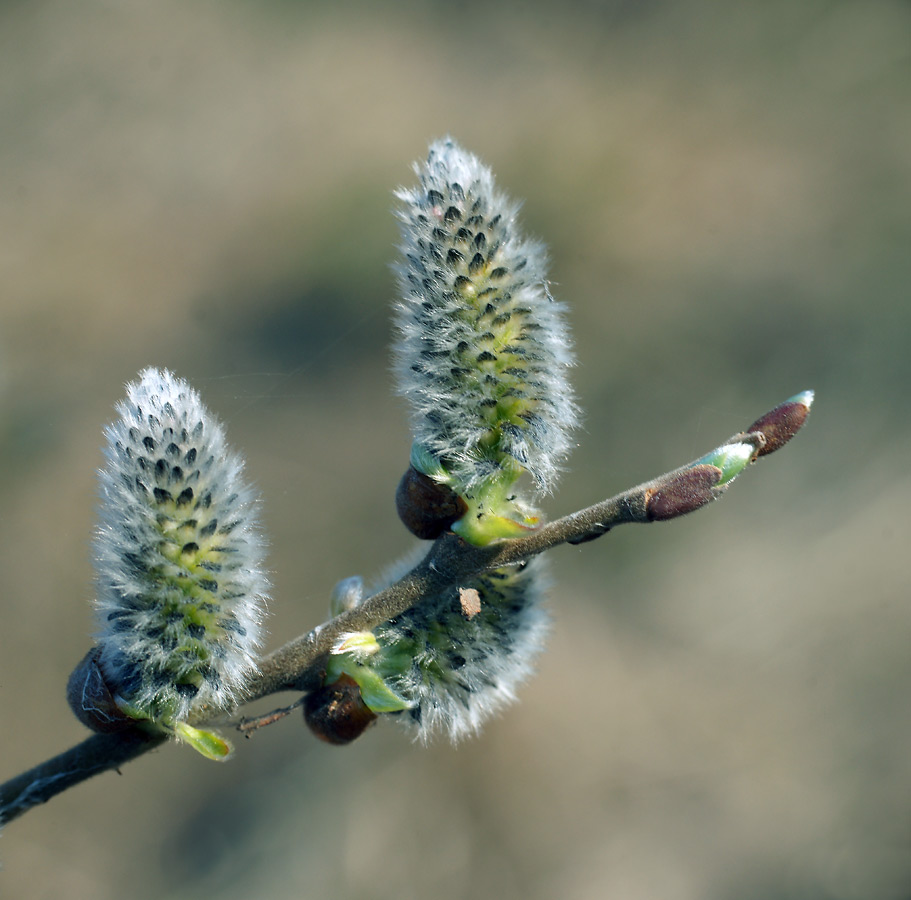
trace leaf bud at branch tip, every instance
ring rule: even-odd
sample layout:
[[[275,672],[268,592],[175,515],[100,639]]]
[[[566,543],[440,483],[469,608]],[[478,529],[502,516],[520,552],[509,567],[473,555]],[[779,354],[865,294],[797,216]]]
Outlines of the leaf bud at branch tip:
[[[779,449],[791,439],[803,425],[808,415],[814,399],[814,391],[806,390],[792,397],[761,417],[749,427],[746,431],[762,433],[766,439],[765,445],[759,450],[757,456],[765,456]]]

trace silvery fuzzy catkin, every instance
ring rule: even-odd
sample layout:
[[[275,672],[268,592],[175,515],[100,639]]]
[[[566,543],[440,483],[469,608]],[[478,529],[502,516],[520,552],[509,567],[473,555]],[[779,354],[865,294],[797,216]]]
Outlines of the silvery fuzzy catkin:
[[[391,688],[413,702],[411,708],[402,714],[424,742],[440,731],[456,742],[477,732],[488,718],[516,699],[516,688],[532,674],[534,658],[542,651],[550,620],[540,605],[543,559],[535,558],[518,566],[490,571],[467,585],[478,592],[481,609],[469,617],[463,610],[458,593],[426,599],[400,617],[379,627],[375,632],[379,645],[398,657],[411,656],[411,664],[387,680]]]
[[[257,529],[253,493],[242,477],[243,461],[227,447],[223,430],[188,383],[166,371],[149,368],[127,387],[127,398],[118,404],[119,419],[106,429],[106,465],[100,472],[100,521],[94,544],[96,570],[99,665],[109,688],[141,716],[166,726],[184,720],[195,706],[229,708],[242,698],[246,679],[254,672],[267,584],[262,565],[264,544]]]
[[[374,709],[380,713],[398,708],[394,715],[411,728],[423,743],[442,732],[455,742],[476,733],[488,718],[516,699],[516,688],[532,674],[534,659],[542,651],[550,620],[540,604],[546,584],[543,558],[537,557],[520,564],[482,574],[461,589],[424,597],[417,605],[373,630],[374,644],[365,651],[353,650],[344,661],[337,656],[329,661],[329,668],[337,678],[340,671],[350,675],[361,684],[368,707],[376,696],[382,705]],[[415,560],[408,559],[390,572],[383,583],[395,581]],[[356,645],[358,635],[344,635],[338,647]],[[383,693],[372,688],[374,676],[382,680]]]
[[[449,138],[432,144],[426,162],[415,167],[420,183],[414,188],[398,190],[402,261],[396,266],[403,297],[396,310],[399,337],[395,349],[399,390],[409,400],[415,444],[445,467],[457,492],[466,491],[516,465],[532,475],[540,492],[549,490],[570,447],[569,433],[578,420],[567,372],[573,361],[562,305],[554,301],[547,287],[543,246],[522,236],[517,227],[518,205],[496,190],[491,170]]]

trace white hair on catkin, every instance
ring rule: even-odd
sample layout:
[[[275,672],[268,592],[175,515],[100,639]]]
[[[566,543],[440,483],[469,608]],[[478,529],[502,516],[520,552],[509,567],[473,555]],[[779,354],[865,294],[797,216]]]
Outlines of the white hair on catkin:
[[[127,397],[116,406],[120,417],[106,429],[105,467],[99,472],[99,523],[94,543],[97,588],[96,609],[101,668],[111,689],[154,721],[183,721],[194,706],[231,707],[243,697],[245,681],[254,673],[268,583],[262,567],[265,547],[256,522],[254,493],[242,478],[243,461],[227,447],[223,430],[188,383],[163,370],[147,368],[127,388]]]
[[[397,340],[395,355],[399,392],[409,401],[415,441],[446,466],[460,488],[469,489],[498,471],[504,457],[510,457],[533,476],[539,491],[550,491],[570,447],[569,433],[577,424],[578,412],[567,376],[573,357],[562,305],[553,300],[547,286],[544,247],[521,236],[517,224],[518,205],[496,190],[491,170],[449,138],[431,144],[426,162],[415,166],[420,181],[416,187],[398,190],[402,258],[396,269],[403,298],[396,307]]]
[[[549,617],[540,604],[547,585],[543,558],[536,557],[524,563],[482,574],[464,586],[477,591],[481,609],[468,616],[463,608],[459,590],[426,597],[410,609],[373,631],[380,646],[380,658],[371,662],[394,691],[412,703],[411,708],[395,715],[414,731],[416,738],[425,743],[442,733],[455,742],[476,734],[490,717],[515,700],[517,688],[532,674],[536,656],[542,651],[549,628]],[[416,562],[411,556],[396,570],[390,570],[384,583],[396,580]]]

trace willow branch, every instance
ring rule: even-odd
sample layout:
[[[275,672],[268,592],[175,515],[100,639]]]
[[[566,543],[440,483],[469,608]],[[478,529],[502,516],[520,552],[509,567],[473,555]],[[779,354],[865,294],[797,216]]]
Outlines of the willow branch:
[[[81,743],[8,781],[0,786],[0,823],[6,823],[62,792],[102,772],[115,769],[165,742],[166,736],[149,734],[137,728],[116,733],[92,735]]]
[[[486,546],[472,546],[449,531],[435,541],[421,562],[397,582],[353,608],[275,650],[261,661],[259,674],[248,685],[247,702],[285,691],[307,692],[318,685],[323,662],[344,633],[371,630],[403,613],[425,596],[463,586],[483,572],[521,562],[564,543],[579,544],[594,540],[620,524],[668,520],[692,512],[720,497],[737,474],[751,462],[780,448],[800,429],[808,413],[812,396],[808,391],[780,405],[704,457],[601,502],[546,524],[523,537],[498,541]],[[115,733],[95,735],[67,751],[0,785],[0,822],[8,822],[54,796],[102,772],[116,768],[164,743],[167,736],[132,727]],[[220,711],[200,709],[190,723],[199,724],[224,716]]]

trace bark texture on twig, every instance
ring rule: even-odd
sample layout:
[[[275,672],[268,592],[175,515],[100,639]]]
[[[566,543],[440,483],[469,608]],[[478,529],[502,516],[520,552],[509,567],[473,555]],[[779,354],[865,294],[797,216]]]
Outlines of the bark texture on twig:
[[[115,769],[165,742],[167,736],[150,734],[138,728],[132,728],[113,734],[94,734],[81,743],[8,781],[0,785],[0,823],[6,823],[73,786],[105,771]]]

